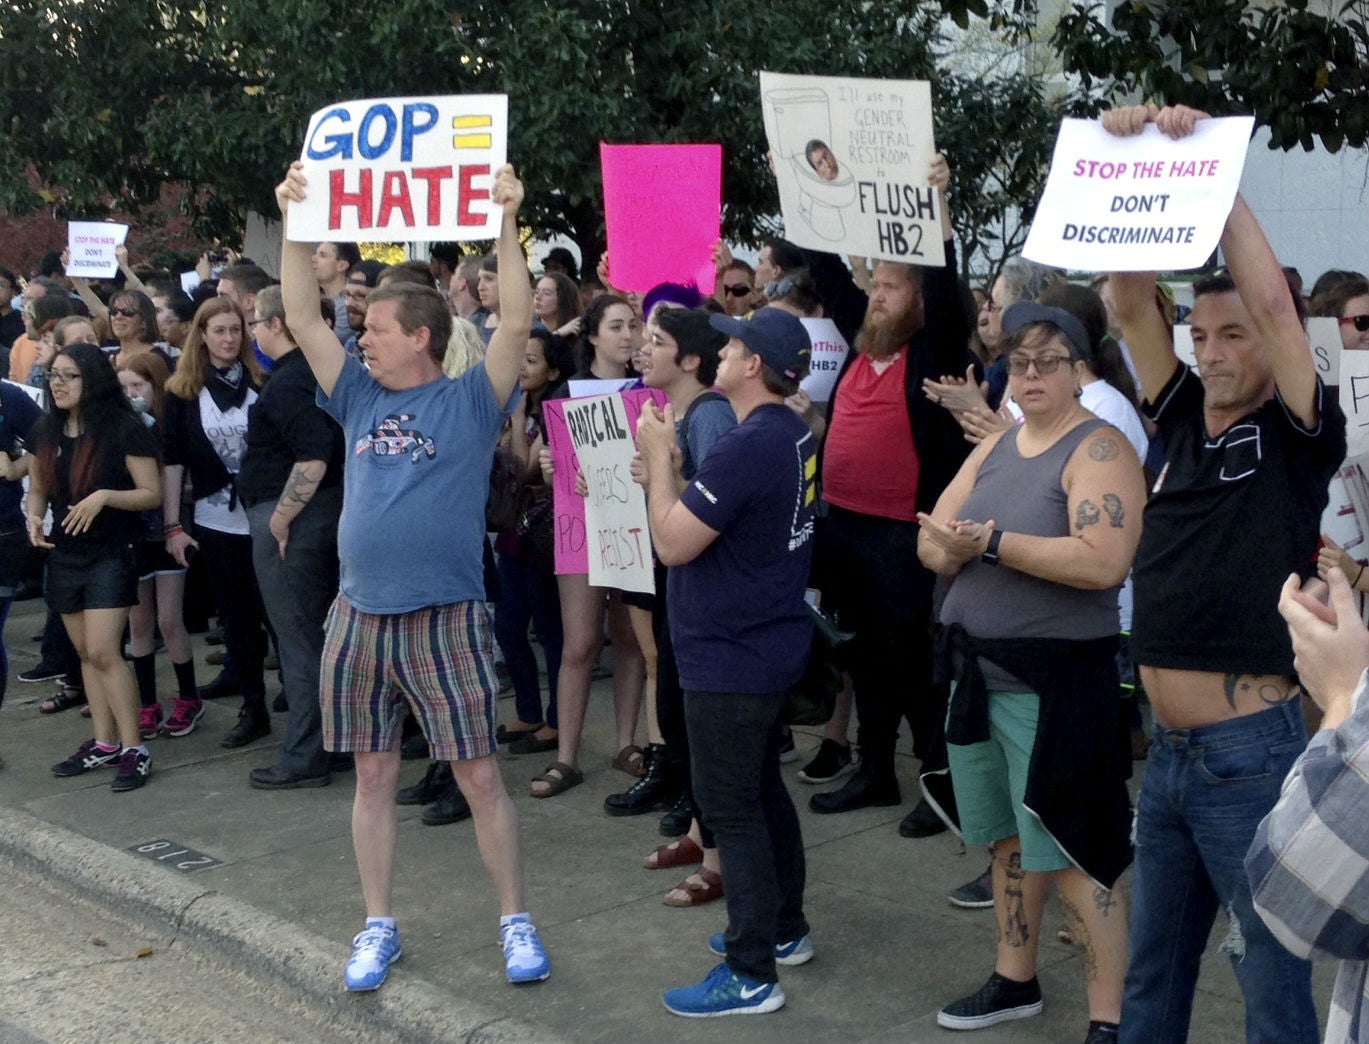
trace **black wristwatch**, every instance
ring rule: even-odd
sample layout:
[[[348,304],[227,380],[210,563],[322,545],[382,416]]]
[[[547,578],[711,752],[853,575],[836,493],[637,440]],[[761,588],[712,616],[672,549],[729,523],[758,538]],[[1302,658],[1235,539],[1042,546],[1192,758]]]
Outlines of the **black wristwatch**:
[[[997,565],[1000,561],[998,549],[1004,531],[995,529],[990,534],[985,551],[981,554],[980,559],[983,563],[990,565]]]

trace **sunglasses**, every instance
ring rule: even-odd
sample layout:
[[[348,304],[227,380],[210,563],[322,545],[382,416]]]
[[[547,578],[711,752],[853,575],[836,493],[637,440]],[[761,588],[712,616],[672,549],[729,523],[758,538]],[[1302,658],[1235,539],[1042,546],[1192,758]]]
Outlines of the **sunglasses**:
[[[724,288],[725,293],[731,296],[739,298],[743,298],[752,293],[752,287],[742,284],[735,285],[725,285]]]
[[[1361,314],[1359,315],[1340,317],[1338,321],[1340,325],[1353,325],[1354,329],[1359,332],[1369,332],[1369,314]]]
[[[137,308],[127,307],[113,307],[109,309],[110,315],[116,315],[128,318],[133,318],[141,315],[141,310]]]
[[[1014,376],[1023,376],[1028,372],[1028,368],[1034,365],[1037,373],[1042,376],[1055,374],[1062,364],[1069,361],[1069,356],[1052,354],[1035,357],[1017,356],[1008,356],[1008,369],[1010,374]]]

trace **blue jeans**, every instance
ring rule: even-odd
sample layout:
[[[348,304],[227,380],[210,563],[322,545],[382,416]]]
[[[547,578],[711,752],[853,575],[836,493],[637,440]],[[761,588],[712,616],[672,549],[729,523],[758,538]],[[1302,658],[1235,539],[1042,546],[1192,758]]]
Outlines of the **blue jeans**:
[[[495,607],[494,630],[514,687],[516,712],[519,722],[528,725],[544,723],[551,729],[557,729],[556,697],[563,642],[563,633],[558,589],[553,573],[533,563],[502,553],[497,556],[500,595]],[[536,660],[528,636],[529,622],[534,622],[538,641],[544,652],[548,679],[549,703],[544,717]]]
[[[725,934],[726,962],[735,973],[761,982],[777,982],[773,947],[802,938],[810,932],[802,909],[806,866],[799,820],[780,773],[781,718],[788,693],[744,694],[685,690],[684,711],[689,738],[695,800],[716,838],[725,878],[728,924]]]
[[[1137,808],[1136,844],[1130,929],[1130,959],[1121,1019],[1120,1044],[1179,1044],[1187,1040],[1199,964],[1220,905],[1227,912],[1232,927],[1220,950],[1230,958],[1246,1003],[1246,1040],[1252,1044],[1316,1044],[1320,1036],[1311,992],[1311,965],[1285,951],[1254,910],[1243,861],[1260,821],[1276,803],[1282,782],[1308,740],[1297,699],[1259,713],[1194,729],[1155,728]]]

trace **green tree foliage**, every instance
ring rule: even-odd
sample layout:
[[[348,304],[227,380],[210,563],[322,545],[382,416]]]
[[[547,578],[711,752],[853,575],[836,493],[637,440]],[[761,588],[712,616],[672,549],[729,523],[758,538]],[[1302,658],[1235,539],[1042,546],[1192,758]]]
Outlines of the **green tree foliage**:
[[[1086,93],[1078,108],[1091,113],[1101,101],[1137,94],[1156,101],[1194,105],[1215,115],[1249,113],[1270,130],[1272,149],[1313,148],[1317,138],[1332,153],[1344,146],[1363,147],[1369,135],[1369,30],[1365,0],[1331,0],[1336,7],[1329,15],[1310,10],[1308,0],[1249,5],[1242,0],[1122,0],[1109,20],[1102,5],[1078,3],[1059,22],[1051,44],[1059,51],[1067,71],[1078,76]]]
[[[724,145],[724,236],[749,243],[770,232],[778,201],[767,165],[756,77],[758,70],[932,80],[938,101],[938,133],[956,170],[962,234],[989,247],[1008,238],[994,230],[995,209],[1034,200],[1052,133],[1029,78],[1005,91],[936,68],[947,14],[963,25],[985,0],[789,0],[782,4],[704,4],[691,7],[619,0],[465,0],[458,10],[441,0],[393,0],[368,8],[333,0],[0,0],[0,88],[11,102],[11,118],[0,127],[0,205],[12,210],[47,203],[59,215],[91,215],[113,206],[135,208],[156,198],[163,183],[182,183],[200,234],[235,235],[248,209],[271,212],[271,188],[300,146],[310,112],[338,99],[460,92],[507,92],[513,117],[509,152],[528,186],[527,224],[540,234],[564,234],[578,242],[592,266],[603,246],[598,143],[717,141]],[[1001,29],[1014,25],[1012,11],[994,15]],[[1037,100],[1027,119],[1021,105]]]

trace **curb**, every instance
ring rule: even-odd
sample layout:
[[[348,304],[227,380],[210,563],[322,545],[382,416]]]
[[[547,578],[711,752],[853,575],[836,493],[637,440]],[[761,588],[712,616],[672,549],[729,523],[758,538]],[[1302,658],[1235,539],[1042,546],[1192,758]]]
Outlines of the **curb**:
[[[149,881],[149,865],[133,856],[11,808],[0,808],[0,855],[98,904],[172,935],[173,939],[188,938],[243,974],[297,994],[309,1007],[368,1033],[406,1044],[439,1044],[447,1041],[486,1044],[562,1044],[546,1030],[512,1019],[493,1008],[462,1000],[420,979],[403,974],[375,993],[352,995],[341,989],[340,972],[347,951],[297,926],[216,891],[197,887],[191,880],[168,875]]]

